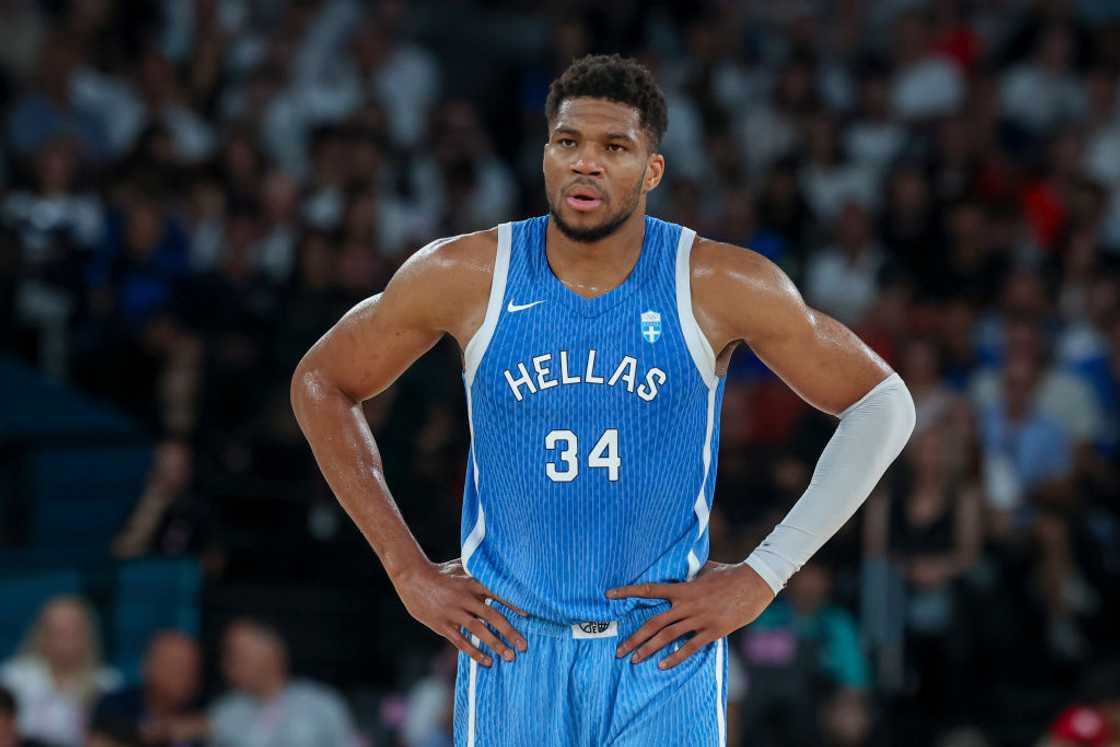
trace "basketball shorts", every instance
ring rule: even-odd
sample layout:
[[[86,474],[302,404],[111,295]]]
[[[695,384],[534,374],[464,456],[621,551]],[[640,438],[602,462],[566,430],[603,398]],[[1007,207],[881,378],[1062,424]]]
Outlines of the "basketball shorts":
[[[638,664],[631,664],[632,653],[616,658],[615,649],[649,618],[668,610],[669,603],[638,608],[622,619],[567,625],[532,617],[524,618],[498,602],[487,600],[527,639],[527,652],[517,651],[514,662],[507,662],[463,628],[472,642],[491,658],[491,667],[483,667],[460,650],[458,657],[454,710],[454,744],[459,747],[721,747],[725,744],[727,683],[726,637],[710,643],[671,669],[661,670],[657,664],[686,642],[694,633],[685,634]]]

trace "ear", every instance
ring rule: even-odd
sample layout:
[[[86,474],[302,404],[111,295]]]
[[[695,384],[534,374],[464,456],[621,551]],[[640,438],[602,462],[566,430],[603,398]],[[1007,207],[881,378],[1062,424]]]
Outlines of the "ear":
[[[665,167],[665,160],[663,155],[659,153],[652,153],[649,157],[647,164],[645,178],[642,189],[643,194],[650,192],[658,186],[663,176]]]

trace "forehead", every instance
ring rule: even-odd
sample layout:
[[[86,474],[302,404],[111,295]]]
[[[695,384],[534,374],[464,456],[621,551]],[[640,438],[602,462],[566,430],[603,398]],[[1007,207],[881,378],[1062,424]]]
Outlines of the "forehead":
[[[570,128],[590,135],[611,132],[625,133],[637,140],[641,137],[642,127],[640,112],[633,106],[603,99],[581,97],[567,99],[562,102],[551,125],[551,129]]]
[[[58,602],[49,607],[44,614],[44,622],[49,625],[58,625],[83,624],[85,620],[83,611],[75,605],[65,602]]]

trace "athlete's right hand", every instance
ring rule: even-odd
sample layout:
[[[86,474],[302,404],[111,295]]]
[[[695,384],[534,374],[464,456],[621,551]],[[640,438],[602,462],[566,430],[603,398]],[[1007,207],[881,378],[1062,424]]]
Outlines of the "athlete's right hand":
[[[460,558],[440,563],[426,563],[402,572],[392,580],[401,599],[411,615],[436,633],[446,638],[459,649],[484,666],[491,667],[491,658],[473,645],[461,629],[466,628],[507,661],[513,661],[516,653],[483,624],[483,619],[495,628],[522,652],[527,651],[527,642],[497,610],[485,603],[486,598],[494,599],[523,616],[527,616],[526,612],[494,594],[464,570]]]

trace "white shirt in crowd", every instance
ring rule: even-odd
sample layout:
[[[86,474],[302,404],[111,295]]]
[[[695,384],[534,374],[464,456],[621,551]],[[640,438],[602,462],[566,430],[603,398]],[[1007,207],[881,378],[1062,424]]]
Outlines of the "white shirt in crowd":
[[[19,732],[23,737],[36,739],[53,744],[77,747],[83,743],[89,704],[83,703],[76,693],[61,691],[57,688],[46,663],[37,657],[23,656],[7,662],[0,670],[0,682],[11,691],[17,702]],[[94,681],[98,695],[117,689],[123,684],[122,677],[112,669],[102,668],[95,674]]]
[[[295,681],[288,685],[278,696],[267,702],[262,701],[241,693],[229,693],[218,700],[210,710],[212,733],[211,747],[320,747],[326,745],[341,747],[351,747],[358,744],[357,737],[346,703],[334,692],[322,686],[306,681]]]

